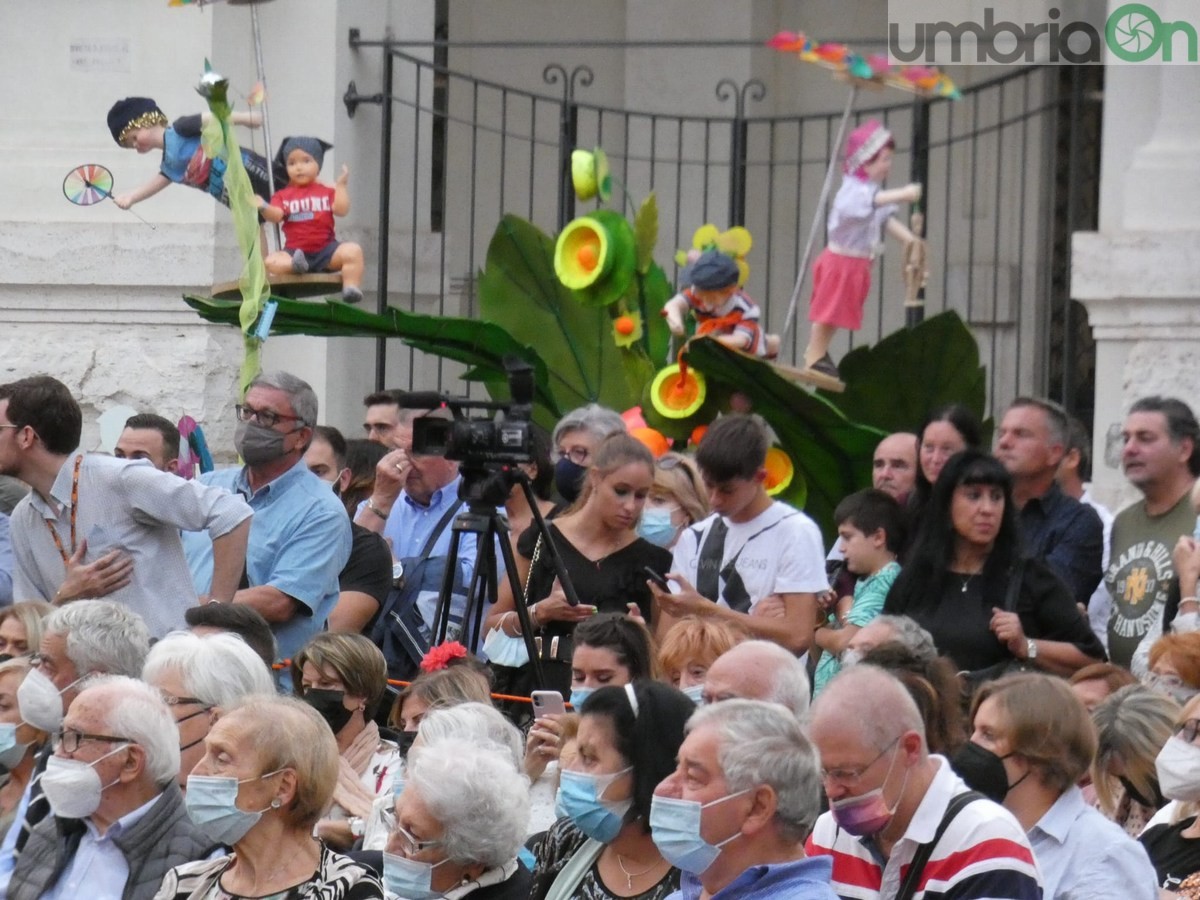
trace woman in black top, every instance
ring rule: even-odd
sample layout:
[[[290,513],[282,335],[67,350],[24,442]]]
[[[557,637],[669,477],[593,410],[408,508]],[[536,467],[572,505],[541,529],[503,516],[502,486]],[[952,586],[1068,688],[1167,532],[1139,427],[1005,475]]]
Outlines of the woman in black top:
[[[930,632],[940,653],[952,658],[961,670],[976,671],[1001,663],[1020,661],[1052,673],[1068,675],[1083,666],[1106,658],[1102,647],[1064,585],[1042,562],[1022,558],[1009,472],[996,459],[981,451],[967,450],[953,456],[943,468],[933,490],[907,562],[884,603],[884,613],[910,616]],[[1013,611],[1005,611],[1011,580],[1020,577]]]
[[[567,694],[570,690],[571,637],[575,624],[600,612],[628,613],[633,603],[647,624],[655,620],[644,568],[648,566],[660,573],[670,570],[671,553],[637,536],[637,525],[654,477],[654,458],[645,446],[625,432],[608,436],[597,450],[585,480],[583,495],[568,511],[549,524],[549,531],[580,603],[576,606],[569,605],[548,553],[538,543],[545,540],[532,527],[519,538],[516,559],[520,581],[526,585],[526,601],[531,624],[543,638],[546,687]],[[507,635],[519,636],[521,627],[508,581],[503,582],[486,628],[501,628]]]

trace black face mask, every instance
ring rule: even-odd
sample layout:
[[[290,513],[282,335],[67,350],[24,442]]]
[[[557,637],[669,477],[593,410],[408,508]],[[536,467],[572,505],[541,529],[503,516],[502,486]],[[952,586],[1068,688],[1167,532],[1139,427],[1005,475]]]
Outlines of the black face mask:
[[[983,794],[996,803],[1002,803],[1010,790],[1014,788],[1028,776],[1028,772],[1015,783],[1010,786],[1003,760],[1014,754],[1008,754],[1002,757],[976,743],[968,741],[955,755],[951,762],[951,767],[970,788]]]
[[[6,662],[14,658],[13,654],[4,653],[0,653],[0,663]]]
[[[1119,776],[1118,780],[1129,797],[1135,802],[1145,807],[1156,810],[1160,809],[1166,805],[1167,800],[1162,796],[1157,778],[1152,778],[1150,783],[1154,794],[1153,798],[1147,798],[1124,776]]]
[[[416,730],[412,731],[400,731],[398,745],[402,756],[406,757],[414,742],[418,734]]]
[[[589,468],[578,464],[564,456],[558,460],[555,466],[555,485],[558,492],[563,499],[569,503],[574,503],[578,498],[582,490],[583,480]]]
[[[303,694],[303,699],[319,713],[329,725],[335,735],[341,731],[352,717],[354,711],[346,708],[344,704],[345,691],[339,690],[317,689],[309,689]]]

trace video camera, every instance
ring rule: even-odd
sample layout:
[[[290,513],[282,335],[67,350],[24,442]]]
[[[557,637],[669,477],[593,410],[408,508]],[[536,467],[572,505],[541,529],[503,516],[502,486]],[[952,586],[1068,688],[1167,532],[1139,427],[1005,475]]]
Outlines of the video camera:
[[[410,392],[402,396],[401,407],[408,409],[448,410],[454,418],[449,419],[427,415],[413,418],[412,453],[440,457],[461,462],[464,470],[493,469],[497,464],[510,466],[531,461],[531,418],[534,387],[532,370],[528,363],[516,357],[506,357],[504,363],[511,399],[509,403],[474,401],[437,392]],[[464,411],[472,409],[499,412],[499,416],[488,418],[469,418]]]

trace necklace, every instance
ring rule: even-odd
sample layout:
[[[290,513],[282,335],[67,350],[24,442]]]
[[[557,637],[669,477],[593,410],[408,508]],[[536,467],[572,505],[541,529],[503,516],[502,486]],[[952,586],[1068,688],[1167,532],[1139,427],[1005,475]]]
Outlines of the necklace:
[[[964,577],[960,575],[963,579],[961,588],[961,592],[965,594],[968,590],[969,585],[971,581],[977,573],[971,573]]]
[[[631,873],[625,867],[623,861],[623,856],[618,851],[617,857],[618,864],[622,872],[626,876],[627,882],[627,890],[633,891],[633,878],[640,877],[646,874],[655,868],[660,863],[657,861],[652,863],[644,869],[640,871]]]

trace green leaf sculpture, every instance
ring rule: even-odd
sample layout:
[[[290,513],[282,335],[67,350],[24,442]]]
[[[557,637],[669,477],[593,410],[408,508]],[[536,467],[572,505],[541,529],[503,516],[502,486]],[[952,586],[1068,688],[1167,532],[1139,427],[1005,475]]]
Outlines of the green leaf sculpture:
[[[554,242],[535,226],[517,216],[507,215],[501,221],[488,248],[485,268],[478,278],[480,309],[484,318],[512,336],[519,344],[534,348],[544,362],[548,376],[547,390],[561,412],[594,402],[622,411],[635,403],[645,382],[654,369],[644,353],[615,346],[611,314],[607,308],[583,305],[554,275]]]
[[[828,401],[810,392],[782,375],[778,369],[764,360],[731,350],[710,337],[690,341],[684,354],[686,362],[703,372],[708,378],[735,387],[749,398],[755,411],[768,422],[791,457],[796,470],[792,483],[778,498],[804,509],[821,527],[827,542],[834,540],[833,510],[845,496],[870,484],[874,448],[886,432],[850,420]]]
[[[855,348],[839,362],[838,368],[847,389],[841,394],[822,391],[822,395],[848,418],[889,432],[915,431],[929,411],[953,403],[965,404],[982,420],[986,393],[986,370],[981,366],[976,339],[956,312],[947,311],[925,320],[914,328],[893,332],[874,345]]]
[[[642,203],[635,216],[634,225],[636,253],[636,269],[639,274],[645,275],[653,264],[653,254],[658,240],[659,218],[655,193],[651,192]]]

